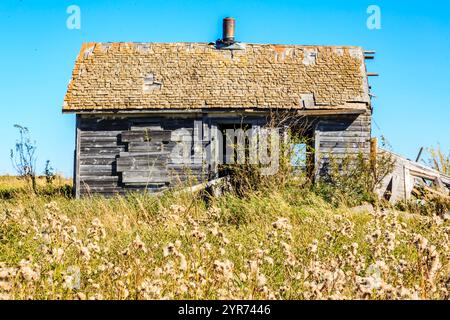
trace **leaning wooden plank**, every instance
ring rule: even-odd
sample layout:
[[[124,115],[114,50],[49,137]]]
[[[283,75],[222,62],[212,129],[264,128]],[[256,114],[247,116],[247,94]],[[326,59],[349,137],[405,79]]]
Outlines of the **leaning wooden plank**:
[[[220,177],[222,178],[215,179],[210,181],[197,184],[193,186],[188,187],[179,191],[176,191],[175,194],[185,193],[183,192],[193,193],[201,191],[205,189],[227,183],[229,181],[229,177]]]
[[[423,186],[424,189],[428,192],[436,196],[450,201],[450,195],[439,191],[434,189],[427,186]]]

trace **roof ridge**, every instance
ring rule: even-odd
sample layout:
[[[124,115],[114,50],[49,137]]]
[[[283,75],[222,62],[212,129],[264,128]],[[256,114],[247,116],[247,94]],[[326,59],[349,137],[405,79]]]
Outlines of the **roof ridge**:
[[[145,44],[168,45],[181,45],[183,44],[188,45],[192,44],[212,46],[216,44],[213,42],[185,42],[181,41],[167,42],[140,41],[99,41],[95,42],[89,41],[87,42],[83,42],[83,45],[88,44],[92,45],[101,44],[134,44],[132,45],[141,44]],[[354,45],[344,45],[322,44],[297,44],[275,43],[266,43],[248,42],[238,41],[235,43],[240,43],[251,46],[273,46],[296,47],[307,47],[305,48],[311,47],[316,48],[314,47],[333,48],[363,48],[362,46]]]

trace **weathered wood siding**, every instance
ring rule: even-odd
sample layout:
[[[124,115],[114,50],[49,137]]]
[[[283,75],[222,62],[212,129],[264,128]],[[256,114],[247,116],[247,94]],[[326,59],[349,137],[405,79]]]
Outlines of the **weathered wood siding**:
[[[371,114],[368,112],[364,114],[356,115],[328,116],[317,119],[317,123],[314,138],[316,155],[317,175],[324,175],[328,172],[331,159],[337,161],[347,156],[355,156],[362,152],[367,157],[370,153],[371,125]]]
[[[178,135],[185,135],[190,138],[199,133],[195,131],[194,121],[200,122],[202,126],[201,146],[206,147],[215,140],[208,136],[213,129],[230,124],[245,124],[251,127],[260,127],[266,123],[266,117],[259,115],[242,117],[238,115],[224,114],[220,116],[196,114],[174,114],[170,115],[124,115],[116,116],[94,115],[77,115],[77,126],[74,181],[77,196],[92,194],[99,194],[107,196],[133,191],[147,190],[156,192],[183,182],[199,183],[217,176],[217,162],[207,164],[201,161],[187,164],[176,163],[172,152],[177,143],[173,141],[173,135],[176,129]],[[355,154],[359,152],[369,153],[370,137],[370,114],[349,115],[318,117],[305,119],[309,126],[313,122],[316,129],[312,131],[316,152],[316,163],[319,169],[323,169],[330,154],[338,158],[350,153]],[[194,155],[194,144],[189,152]],[[212,148],[212,152],[218,151]]]
[[[132,118],[112,119],[105,117],[96,117],[90,118],[80,117],[78,121],[78,132],[77,143],[79,147],[77,171],[77,187],[79,195],[94,194],[110,195],[129,191],[146,189],[152,192],[159,191],[178,182],[182,182],[190,179],[203,182],[206,178],[207,170],[200,165],[193,165],[177,164],[172,162],[170,155],[175,143],[171,141],[171,134],[174,130],[182,128],[191,136],[193,129],[193,119],[175,119],[158,117],[146,118]]]

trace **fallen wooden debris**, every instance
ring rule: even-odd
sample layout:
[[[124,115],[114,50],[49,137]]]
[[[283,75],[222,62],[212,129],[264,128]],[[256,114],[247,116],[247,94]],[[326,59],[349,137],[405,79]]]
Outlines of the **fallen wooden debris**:
[[[450,201],[450,176],[444,174],[434,169],[414,161],[405,158],[390,151],[381,149],[379,153],[389,153],[393,158],[395,163],[393,172],[384,179],[377,191],[380,197],[385,196],[391,203],[395,203],[401,200],[408,200],[413,196],[420,199],[428,196],[425,194],[431,194],[435,197],[439,197]]]
[[[219,195],[220,193],[219,189],[224,186],[226,185],[229,180],[229,176],[224,176],[226,177],[223,177],[212,180],[192,186],[183,189],[175,192],[175,194],[184,193],[188,192],[189,193],[193,193],[198,192],[204,190],[210,189],[213,194],[215,195]]]

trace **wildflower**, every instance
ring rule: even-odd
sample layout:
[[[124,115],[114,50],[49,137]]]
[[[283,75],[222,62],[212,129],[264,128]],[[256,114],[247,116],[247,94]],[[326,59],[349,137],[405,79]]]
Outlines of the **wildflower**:
[[[202,241],[206,238],[206,234],[202,232],[197,229],[194,229],[191,234],[191,236],[195,238],[201,242]]]
[[[144,299],[161,299],[161,296],[163,284],[162,280],[152,280],[146,279],[139,285],[138,289],[142,295],[143,294]]]
[[[106,238],[106,232],[101,222],[98,218],[94,218],[91,223],[91,227],[87,229],[88,233],[88,237],[92,238],[97,241]]]
[[[260,288],[264,287],[266,285],[267,281],[266,277],[262,274],[259,274],[257,277],[257,287]]]
[[[37,281],[39,279],[40,275],[38,270],[33,270],[33,269],[30,262],[25,260],[21,260],[19,263],[20,268],[19,271],[24,280],[28,282],[35,281]]]
[[[185,212],[186,212],[187,208],[181,205],[178,205],[174,204],[169,207],[170,209],[173,213],[179,215],[177,214],[181,214]]]
[[[0,279],[0,291],[7,291],[7,292],[11,291],[12,287],[12,286],[11,282],[5,281],[1,281]]]
[[[163,271],[163,269],[159,267],[156,267],[154,271],[155,278],[156,277],[160,277],[162,275]]]
[[[296,265],[296,261],[295,256],[291,253],[290,252],[285,261],[285,265],[291,266],[292,267]]]
[[[101,293],[97,293],[92,296],[88,298],[90,299],[88,300],[103,300],[103,295]]]
[[[63,278],[63,288],[67,289],[71,289],[70,290],[74,288],[74,276],[72,275],[65,275]]]
[[[185,271],[187,268],[187,262],[185,256],[183,254],[179,253],[180,263],[180,270]]]
[[[219,231],[217,225],[218,224],[214,224],[214,225],[210,230],[210,231],[213,236],[217,236],[219,235]]]
[[[215,260],[213,264],[214,269],[217,273],[218,274],[226,280],[230,280],[233,276],[233,264],[231,261],[227,260],[223,261]]]
[[[166,257],[173,253],[175,250],[175,245],[173,243],[169,243],[166,247],[163,248],[163,256]]]
[[[99,245],[96,243],[91,243],[93,242],[89,243],[88,243],[87,247],[89,250],[90,251],[98,253],[100,253],[101,249]]]
[[[286,218],[279,218],[278,220],[273,223],[272,222],[272,226],[276,229],[283,230],[289,230],[293,227],[289,224],[289,220]]]
[[[4,280],[15,276],[16,274],[16,270],[15,268],[11,268],[1,267],[0,270],[0,280]]]
[[[138,250],[141,250],[145,253],[147,253],[147,249],[144,242],[142,242],[139,235],[138,234],[133,242],[133,246]]]
[[[203,268],[204,267],[199,267],[197,270],[197,275],[201,277],[205,277],[205,272]]]
[[[414,237],[414,242],[420,251],[424,251],[427,248],[428,244],[428,240],[426,238],[419,234],[416,234]]]
[[[212,218],[219,218],[221,214],[221,212],[220,208],[215,207],[211,207],[207,210],[207,214]]]
[[[0,300],[10,300],[11,298],[11,296],[9,294],[5,293],[0,293]]]
[[[57,202],[53,201],[51,201],[51,202],[44,205],[44,208],[49,211],[56,212],[60,211],[59,210],[59,208]]]
[[[251,273],[254,274],[256,274],[258,271],[259,270],[258,263],[256,260],[250,260],[249,262],[248,260],[248,265]]]
[[[318,240],[313,240],[312,244],[309,245],[309,249],[311,253],[317,253],[318,247]]]
[[[440,258],[435,246],[433,244],[429,249],[428,257],[429,265],[429,269],[428,273],[426,277],[428,282],[433,285],[434,279],[438,271],[441,267],[442,266],[440,260]]]
[[[56,261],[60,261],[64,253],[64,250],[62,248],[58,248],[55,250],[53,250],[53,257]]]
[[[185,284],[181,284],[179,287],[179,289],[180,293],[184,294],[188,292],[188,286]]]
[[[82,293],[83,292],[78,292],[77,295],[77,299],[80,300],[86,300],[86,294]]]
[[[84,247],[84,246],[80,248],[80,252],[82,257],[85,261],[89,261],[91,258],[90,252],[88,247]]]
[[[374,290],[377,290],[381,288],[382,284],[381,278],[377,276],[373,275],[375,276],[363,277],[356,276],[356,283],[359,290],[364,294],[372,294]]]

